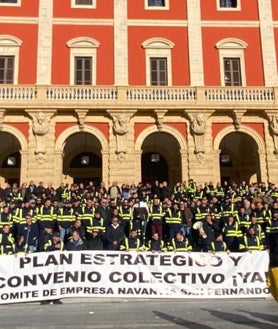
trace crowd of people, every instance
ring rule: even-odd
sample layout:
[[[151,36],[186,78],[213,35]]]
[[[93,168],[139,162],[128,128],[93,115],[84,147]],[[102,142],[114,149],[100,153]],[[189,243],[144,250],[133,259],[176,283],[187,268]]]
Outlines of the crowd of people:
[[[97,187],[93,182],[67,185],[62,184],[57,188],[46,186],[41,182],[36,185],[32,182],[19,186],[15,184],[0,188],[0,255],[61,250],[111,250],[164,252],[168,251],[183,252],[191,251],[214,252],[238,252],[269,249],[272,266],[277,266],[278,242],[278,189],[275,184],[256,183],[250,184],[243,182],[239,184],[225,182],[214,186],[212,183],[198,184],[192,178],[187,182],[179,182],[171,189],[166,181],[162,182],[117,185],[117,181],[107,188],[103,182]]]

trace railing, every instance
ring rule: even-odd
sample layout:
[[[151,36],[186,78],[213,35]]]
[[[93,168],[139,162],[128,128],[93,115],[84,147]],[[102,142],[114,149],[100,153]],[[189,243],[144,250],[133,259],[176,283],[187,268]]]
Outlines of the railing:
[[[14,106],[26,106],[26,102],[35,106],[37,101],[38,106],[64,106],[66,103],[68,107],[72,102],[76,106],[77,101],[81,105],[93,102],[97,104],[105,103],[106,106],[122,106],[131,105],[145,107],[163,105],[161,106],[174,107],[180,106],[182,107],[191,106],[195,104],[212,107],[216,104],[231,106],[234,104],[245,106],[258,106],[264,104],[267,106],[273,106],[278,105],[278,88],[260,87],[155,87],[121,86],[57,86],[11,85],[0,85],[0,106],[7,107],[14,104]]]
[[[61,100],[65,101],[66,100],[72,101],[73,100],[87,100],[91,101],[100,100],[117,100],[117,88],[113,87],[88,87],[84,86],[80,87],[75,86],[69,87],[48,86],[46,89],[46,100],[52,100],[57,101]]]
[[[135,87],[128,87],[126,93],[127,100],[132,101],[181,101],[183,102],[188,101],[192,101],[196,100],[196,88],[174,88],[176,87],[168,88],[158,88],[148,87],[150,88],[142,87],[141,88]]]
[[[15,86],[5,85],[7,86],[0,87],[0,100],[33,100],[37,98],[36,92],[36,86]]]
[[[233,88],[232,89],[228,88],[210,88],[206,89],[205,93],[207,101],[227,101],[256,102],[261,101],[265,102],[274,101],[274,88],[259,88],[261,89],[253,88],[243,88],[245,89]]]

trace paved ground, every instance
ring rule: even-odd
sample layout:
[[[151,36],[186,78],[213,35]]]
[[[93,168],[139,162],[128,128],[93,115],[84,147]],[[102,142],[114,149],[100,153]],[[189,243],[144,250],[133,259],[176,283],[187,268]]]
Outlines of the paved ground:
[[[140,329],[158,328],[165,329],[183,328],[194,329],[269,329],[278,328],[278,305],[272,299],[262,300],[196,300],[192,301],[168,300],[135,300],[73,299],[66,299],[63,305],[40,305],[37,303],[10,305],[4,305],[0,306],[0,328],[7,329],[15,328],[26,329],[90,329],[111,329],[115,328]]]

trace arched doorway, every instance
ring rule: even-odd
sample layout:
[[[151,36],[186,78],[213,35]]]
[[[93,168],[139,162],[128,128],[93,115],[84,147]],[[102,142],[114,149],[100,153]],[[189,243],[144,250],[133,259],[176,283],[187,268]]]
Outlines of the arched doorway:
[[[63,173],[65,176],[69,176],[74,183],[84,182],[86,185],[89,181],[93,181],[95,185],[99,185],[102,179],[102,166],[101,147],[100,143],[96,137],[89,133],[83,132],[75,133],[67,138],[64,147],[64,152]]]
[[[249,182],[261,181],[260,161],[258,151],[258,146],[254,140],[251,136],[245,133],[241,132],[233,132],[228,134],[222,139],[219,147],[221,151],[220,154],[219,160],[221,177],[221,181],[228,181],[229,183],[234,182],[238,184],[244,181]]]
[[[163,181],[167,181],[172,187],[176,182],[181,180],[181,163],[180,148],[179,144],[175,138],[168,133],[162,132],[156,132],[147,136],[144,140],[142,145],[141,170],[142,170],[141,175],[142,181],[152,183],[156,180]]]
[[[1,169],[0,180],[11,185],[14,183],[20,184],[21,157],[20,153],[21,147],[19,142],[17,138],[13,135],[9,133],[5,132],[0,132],[0,139],[1,140],[0,147],[0,163]]]
[[[159,182],[165,181],[169,182],[168,171],[168,165],[166,159],[161,155],[162,154],[149,152],[142,155],[141,163],[142,173],[142,181],[152,183],[156,180],[161,181]],[[158,158],[159,155],[159,160]]]

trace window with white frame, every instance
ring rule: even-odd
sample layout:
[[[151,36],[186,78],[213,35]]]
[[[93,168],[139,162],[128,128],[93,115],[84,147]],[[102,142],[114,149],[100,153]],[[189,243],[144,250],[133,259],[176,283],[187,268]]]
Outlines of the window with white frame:
[[[224,64],[224,72],[225,86],[241,86],[242,84],[241,73],[240,58],[224,58],[223,61],[224,61],[223,66]]]
[[[96,8],[96,0],[71,0],[71,7],[74,8],[85,8],[89,9]]]
[[[217,9],[220,10],[241,10],[241,5],[240,0],[216,0],[217,2]]]
[[[153,57],[155,58],[150,58],[150,64],[151,78],[150,85],[155,86],[167,86],[168,84],[167,71],[167,58],[159,58]]]
[[[19,60],[19,56],[20,48],[22,44],[21,40],[15,37],[8,35],[0,35],[0,84],[17,84],[18,82]]]
[[[145,9],[158,10],[168,10],[169,8],[169,0],[145,0]]]
[[[219,51],[219,62],[220,70],[221,86],[246,86],[245,60],[245,56],[244,52],[247,46],[247,43],[239,39],[233,38],[228,38],[220,41],[216,44],[216,47]]]
[[[13,84],[14,80],[14,56],[1,56],[0,54],[0,84]]]
[[[74,80],[74,84],[77,85],[92,85],[92,57],[80,57],[76,56],[75,59],[74,76],[75,74]]]
[[[97,49],[100,45],[99,42],[94,39],[86,37],[79,37],[71,40],[67,42],[67,45],[70,49],[70,84],[73,85],[79,84],[90,85],[96,85]]]
[[[0,0],[0,6],[20,6],[21,4],[21,0]]]
[[[146,75],[146,86],[157,85],[163,85],[172,86],[172,48],[174,47],[174,43],[166,39],[162,38],[151,38],[142,43],[142,46],[145,50]]]

